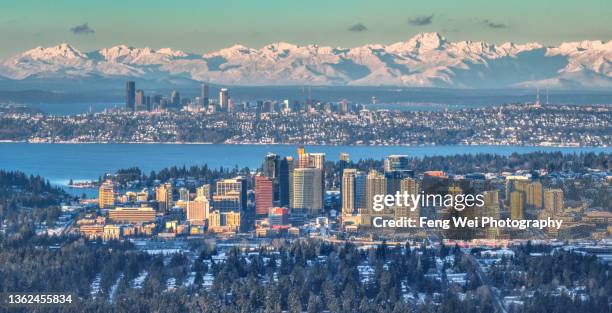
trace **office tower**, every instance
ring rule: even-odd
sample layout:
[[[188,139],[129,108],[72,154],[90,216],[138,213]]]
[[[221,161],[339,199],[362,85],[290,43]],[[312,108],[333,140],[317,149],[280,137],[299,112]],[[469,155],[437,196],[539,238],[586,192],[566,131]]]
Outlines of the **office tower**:
[[[465,218],[469,220],[475,219],[476,213],[473,208],[469,208],[465,207],[466,203],[460,199],[456,199],[457,195],[468,194],[471,192],[464,192],[468,186],[460,181],[453,181],[448,188],[447,195],[451,195],[452,199],[450,205],[447,205],[445,214],[447,219],[460,218]],[[450,228],[444,231],[446,237],[450,239],[469,240],[474,238],[476,234],[476,229],[468,227],[462,227],[451,223]],[[466,208],[461,209],[462,205]]]
[[[316,168],[321,170],[321,182],[322,194],[325,194],[325,174],[326,176],[325,167],[325,153],[309,153],[308,156],[309,162],[309,166],[307,167],[311,167]]]
[[[279,175],[280,157],[277,155],[272,153],[268,153],[265,158],[262,167],[264,177],[265,176],[271,178],[277,178]]]
[[[295,168],[291,175],[291,198],[290,205],[292,209],[305,209],[311,216],[316,215],[323,209],[323,196],[322,191],[323,189],[321,185],[322,179],[321,175],[322,171],[316,168]]]
[[[355,189],[357,169],[344,169],[342,177],[341,193],[342,205],[342,215],[351,215],[355,210]]]
[[[227,110],[225,111],[229,112],[227,113],[234,112],[235,108],[234,107],[234,103],[233,99],[229,98],[227,102]]]
[[[246,178],[240,176],[230,179],[224,179],[217,181],[216,186],[216,195],[218,200],[232,200],[229,198],[220,198],[224,196],[233,197],[237,197],[238,205],[237,209],[242,210],[246,210],[247,206],[247,183]],[[217,202],[215,201],[214,207],[217,208]]]
[[[242,203],[240,195],[237,191],[231,191],[223,195],[216,194],[212,196],[213,203],[213,207],[221,212],[238,211],[242,210]]]
[[[181,100],[179,92],[175,90],[173,90],[171,94],[170,101],[173,108],[179,108],[181,103]]]
[[[125,101],[126,109],[133,111],[135,110],[135,82],[133,81],[128,81],[126,84],[126,94]]]
[[[219,92],[219,105],[221,109],[221,111],[227,111],[228,107],[228,103],[230,95],[229,94],[229,90],[226,88],[221,88]]]
[[[170,210],[173,206],[173,193],[172,186],[170,183],[166,183],[159,186],[155,189],[155,199],[158,204],[159,211],[166,211]]]
[[[137,89],[135,95],[135,110],[145,110],[147,105],[146,103],[146,99],[144,93],[145,92],[141,89]]]
[[[99,208],[104,209],[108,209],[113,207],[115,203],[114,192],[114,186],[112,181],[108,180],[107,179],[99,188],[99,196],[98,200],[99,204]]]
[[[341,152],[339,158],[339,160],[347,163],[350,162],[350,158],[349,153]]]
[[[482,193],[483,197],[484,207],[488,208],[489,207],[494,207],[499,208],[499,191],[497,190],[488,190],[490,191],[485,191]]]
[[[416,195],[419,193],[419,189],[418,184],[416,180],[411,178],[405,178],[400,181],[399,193],[404,194],[412,195]],[[395,218],[400,218],[402,217],[411,218],[418,221],[419,215],[420,214],[418,204],[416,207],[404,206],[395,207]]]
[[[293,161],[293,157],[284,157],[279,163],[278,179],[279,185],[279,202],[280,206],[288,206],[290,197],[290,171],[294,168],[292,167]]]
[[[404,171],[395,170],[391,171],[384,172],[384,174],[386,180],[387,188],[387,194],[394,194],[401,189],[401,183],[403,179],[408,178],[412,175],[412,171]]]
[[[189,201],[189,190],[187,188],[183,187],[179,188],[179,199],[182,201]]]
[[[527,187],[526,199],[526,203],[527,207],[531,208],[540,209],[543,207],[543,190],[541,182],[535,181],[530,183]]]
[[[190,224],[199,225],[203,225],[205,221],[209,216],[210,204],[207,198],[202,196],[198,196],[193,201],[189,201],[187,207],[187,219]]]
[[[237,231],[240,229],[241,221],[241,212],[222,212],[218,210],[214,210],[216,211],[211,212],[209,216],[209,230],[216,231],[217,229],[231,231]]]
[[[151,100],[150,107],[151,105],[151,109],[154,109],[159,107],[162,105],[162,101],[163,97],[160,95],[154,95]]]
[[[544,209],[552,213],[557,214],[563,212],[564,198],[563,200],[564,195],[562,189],[549,189],[544,192]]]
[[[144,223],[151,222],[155,221],[156,212],[150,207],[126,208],[120,207],[109,211],[109,218],[115,222],[134,223]]]
[[[505,203],[510,206],[510,193],[518,189],[520,191],[526,191],[526,185],[529,181],[529,177],[525,176],[516,175],[506,176],[505,197]]]
[[[339,108],[340,113],[346,114],[347,113],[348,113],[349,108],[348,110],[349,105],[348,101],[345,99],[344,99],[340,101]]]
[[[524,210],[525,196],[524,192],[520,191],[512,191],[510,194],[510,201],[511,219],[515,220],[519,220],[524,218]]]
[[[343,173],[344,169],[348,167],[350,161],[348,153],[340,153],[338,164],[339,164],[340,181],[342,181]]]
[[[269,209],[273,207],[273,179],[262,175],[258,175],[254,177],[255,189],[255,199],[256,215],[267,215]]]
[[[361,211],[365,210],[366,206],[366,188],[367,176],[364,172],[358,171],[355,176],[355,208],[357,211]]]
[[[209,105],[209,88],[208,84],[204,83],[201,87],[201,97],[200,95],[201,105],[205,108],[207,108]]]
[[[405,171],[409,170],[409,159],[407,155],[390,155],[385,159],[384,164],[384,168],[385,172],[400,171]]]
[[[305,152],[305,149],[303,145],[299,145],[297,151],[298,155],[297,166],[295,167],[301,168],[305,168],[310,167],[310,159],[309,155]]]
[[[196,197],[204,197],[208,199],[210,199],[210,186],[209,184],[205,184],[197,188],[196,189]]]
[[[375,170],[371,170],[368,174],[366,180],[366,206],[367,212],[371,214],[374,213],[380,213],[378,212],[374,212],[373,209],[374,196],[377,195],[383,195],[383,196],[387,194],[387,189],[386,180],[384,175]]]
[[[287,208],[274,207],[269,210],[268,217],[269,224],[272,226],[278,226],[285,225],[289,224],[289,212]]]
[[[482,210],[482,216],[486,216],[495,219],[500,219],[499,190],[490,190],[483,192],[483,198],[484,204]],[[498,238],[500,233],[499,228],[495,227],[487,227],[485,230],[485,238],[490,239],[494,239]]]
[[[309,159],[309,167],[312,167],[324,170],[325,162],[325,153],[310,153],[309,155],[308,153]]]

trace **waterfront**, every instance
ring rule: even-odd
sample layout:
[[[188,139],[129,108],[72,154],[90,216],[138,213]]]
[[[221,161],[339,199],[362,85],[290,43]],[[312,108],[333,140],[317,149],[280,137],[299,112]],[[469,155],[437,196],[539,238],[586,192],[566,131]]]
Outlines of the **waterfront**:
[[[170,166],[186,166],[207,164],[211,167],[248,167],[252,169],[259,167],[266,153],[271,152],[281,155],[295,155],[297,145],[264,145],[182,144],[40,144],[18,143],[0,143],[0,169],[19,170],[29,174],[40,175],[59,185],[66,185],[70,179],[79,180],[96,179],[105,172],[111,172],[118,169],[137,166],[146,173]],[[612,152],[612,148],[570,147],[488,146],[490,145],[468,146],[454,145],[456,146],[425,146],[419,147],[397,146],[306,146],[307,151],[325,153],[328,160],[337,160],[340,152],[349,153],[352,160],[367,159],[381,159],[390,154],[404,154],[418,157],[436,155],[491,153],[502,155],[540,151],[550,152],[559,151],[566,153],[595,152]]]

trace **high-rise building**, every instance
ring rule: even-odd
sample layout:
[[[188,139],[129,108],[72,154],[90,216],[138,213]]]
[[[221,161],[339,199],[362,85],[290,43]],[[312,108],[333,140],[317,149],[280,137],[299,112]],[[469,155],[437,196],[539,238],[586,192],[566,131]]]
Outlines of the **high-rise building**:
[[[388,194],[394,194],[401,189],[401,184],[402,180],[406,178],[410,178],[411,175],[409,171],[404,171],[394,170],[392,171],[388,171],[384,173],[384,175],[386,180],[387,188],[386,190]]]
[[[544,209],[552,213],[557,214],[563,212],[564,200],[564,195],[562,189],[549,189],[544,192]]]
[[[179,200],[184,201],[186,202],[190,200],[190,194],[188,189],[184,187],[180,187],[182,188],[179,188]]]
[[[209,216],[209,229],[214,231],[219,228],[224,230],[233,231],[237,231],[240,229],[241,221],[241,213],[233,211],[227,212],[222,212],[218,210],[214,210],[216,211],[211,212]]]
[[[305,151],[305,149],[303,145],[299,145],[297,151],[298,155],[297,164],[296,168],[305,168],[310,167],[310,156]]]
[[[521,191],[512,191],[510,194],[510,207],[511,219],[515,220],[519,220],[524,218],[524,209],[525,197],[525,193]]]
[[[160,211],[166,211],[170,210],[173,206],[173,191],[171,183],[166,183],[159,186],[155,189],[155,197],[157,204],[158,202],[158,207]]]
[[[538,181],[530,182],[527,187],[526,200],[526,206],[530,208],[541,209],[543,206],[543,190],[542,183]]]
[[[125,101],[126,109],[130,110],[131,111],[135,111],[135,82],[133,81],[128,81],[126,84],[126,94]]]
[[[179,91],[173,90],[171,94],[171,96],[170,101],[173,108],[179,108],[181,104],[181,99]]]
[[[482,216],[486,216],[495,219],[500,219],[499,190],[489,190],[483,192],[483,198],[484,203]],[[488,239],[494,239],[498,238],[500,233],[499,228],[495,227],[489,227],[485,229],[485,237]]]
[[[207,108],[209,105],[209,88],[208,84],[204,83],[203,83],[201,87],[201,94],[200,99],[202,103],[200,104],[205,108]]]
[[[196,189],[196,197],[204,197],[210,200],[211,199],[210,192],[210,186],[209,184],[205,184],[197,188]]]
[[[219,105],[221,109],[221,111],[227,111],[228,107],[229,99],[230,95],[229,94],[229,90],[226,88],[221,88],[219,92]]]
[[[341,194],[342,198],[342,215],[350,215],[354,212],[356,208],[355,203],[355,190],[357,169],[344,169],[342,177]]]
[[[325,169],[325,153],[312,153],[308,154],[309,163],[309,167],[311,167],[316,168],[321,170],[321,182],[322,194],[325,194],[325,178],[326,174]]]
[[[385,159],[384,164],[384,168],[385,172],[400,171],[405,171],[409,170],[409,159],[407,155],[390,155]]]
[[[350,162],[350,157],[349,153],[342,152],[341,154],[340,152],[339,160],[347,163]]]
[[[262,175],[258,175],[254,177],[255,189],[255,199],[256,215],[267,215],[269,210],[269,209],[273,207],[273,179]]]
[[[112,181],[108,180],[101,184],[99,188],[99,196],[98,200],[99,204],[99,208],[106,209],[108,209],[114,207],[115,203],[114,186]]]
[[[152,208],[148,207],[126,208],[121,207],[109,211],[109,218],[114,221],[118,222],[135,223],[140,223],[153,222],[155,219],[156,213]]]
[[[309,167],[312,167],[324,170],[325,162],[325,153],[310,153],[309,155],[308,153],[309,159]]]
[[[272,153],[268,153],[265,158],[262,167],[264,177],[265,176],[271,178],[276,178],[279,176],[280,158],[278,155]]]
[[[207,198],[202,196],[198,196],[193,201],[189,201],[187,207],[187,219],[190,224],[203,225],[205,220],[209,217],[210,204]]]
[[[339,161],[338,163],[339,165],[340,181],[342,181],[343,173],[344,169],[348,167],[350,162],[349,155],[348,153],[340,153],[339,157]]]
[[[291,174],[291,198],[290,205],[292,209],[306,209],[311,216],[317,215],[323,209],[323,198],[321,182],[322,182],[322,170],[315,168],[295,168]]]
[[[247,206],[247,183],[246,178],[240,176],[230,179],[224,179],[217,181],[216,186],[216,196],[237,196],[239,203],[239,210],[246,210]],[[215,203],[215,209],[216,207],[216,201]]]
[[[223,195],[216,194],[212,196],[213,202],[213,207],[217,210],[222,212],[237,211],[241,211],[242,209],[241,198],[239,192],[232,190]]]
[[[513,191],[517,190],[525,192],[527,188],[526,187],[529,182],[529,177],[525,176],[517,175],[513,175],[511,176],[507,176],[506,178],[505,193],[505,201],[506,205],[510,205],[510,197],[511,199],[510,193]]]
[[[349,104],[347,100],[345,99],[344,99],[340,101],[339,106],[339,111],[344,114],[348,113],[349,109]]]
[[[282,159],[279,164],[278,179],[279,185],[279,202],[280,206],[288,206],[290,201],[289,202],[290,196],[290,173],[293,169],[293,158],[289,156]]]
[[[366,206],[366,190],[367,174],[358,170],[355,177],[355,208],[357,211],[361,211],[365,210]]]
[[[411,218],[414,220],[418,220],[420,214],[418,204],[416,207],[404,206],[394,207],[395,218],[400,218],[402,217]],[[411,178],[403,178],[400,182],[400,186],[399,190],[401,194],[416,195],[419,193],[418,183],[415,179]]]
[[[375,170],[371,170],[367,175],[366,184],[366,209],[369,214],[375,213],[373,210],[374,196],[379,195],[387,195],[387,187],[386,180],[384,175]]]
[[[143,90],[141,89],[137,89],[135,95],[135,110],[146,110],[147,105],[146,102],[146,98]]]
[[[269,210],[268,216],[269,224],[272,226],[278,226],[285,225],[289,224],[289,213],[287,208],[274,207]]]

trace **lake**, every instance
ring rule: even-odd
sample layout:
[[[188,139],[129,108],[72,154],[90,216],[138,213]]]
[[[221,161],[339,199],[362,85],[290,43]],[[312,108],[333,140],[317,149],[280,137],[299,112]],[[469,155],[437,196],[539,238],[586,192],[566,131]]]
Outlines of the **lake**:
[[[117,169],[137,166],[147,173],[156,170],[175,165],[180,166],[202,165],[207,163],[209,167],[245,167],[258,168],[267,152],[272,152],[283,156],[296,154],[297,145],[234,145],[212,144],[40,144],[18,143],[0,143],[0,169],[19,170],[29,174],[37,174],[49,179],[53,184],[64,185],[71,179],[78,180],[96,179],[105,173],[117,171]],[[515,152],[522,153],[537,151],[561,151],[565,153],[594,152],[603,152],[612,153],[612,148],[572,148],[508,146],[435,146],[417,147],[395,146],[306,146],[306,152],[324,152],[328,160],[338,160],[340,152],[349,153],[351,160],[356,160],[370,158],[381,159],[390,154],[404,154],[412,156],[448,155],[473,153],[494,153],[502,155],[508,155]]]

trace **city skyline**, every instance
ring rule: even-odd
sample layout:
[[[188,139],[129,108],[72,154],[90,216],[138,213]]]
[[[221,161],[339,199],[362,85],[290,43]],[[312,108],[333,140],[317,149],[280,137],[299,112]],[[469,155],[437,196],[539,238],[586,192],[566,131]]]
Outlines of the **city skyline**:
[[[607,16],[612,15],[612,6],[609,2],[592,0],[578,4],[561,5],[553,1],[498,3],[485,5],[477,1],[464,2],[438,1],[431,3],[397,3],[393,1],[371,2],[361,1],[324,3],[320,1],[304,3],[288,3],[235,1],[231,3],[200,2],[192,1],[179,3],[159,2],[146,5],[113,1],[100,4],[60,1],[50,3],[42,1],[27,1],[5,4],[0,15],[0,40],[12,43],[0,48],[0,60],[31,47],[53,45],[62,42],[70,42],[88,51],[119,44],[135,46],[148,46],[157,49],[169,46],[179,49],[204,53],[230,46],[237,43],[258,47],[280,41],[292,42],[301,45],[312,44],[352,47],[374,42],[385,44],[402,41],[417,33],[435,31],[443,33],[452,40],[472,40],[499,43],[510,41],[521,43],[537,41],[549,46],[565,41],[601,39],[605,41],[611,38],[612,32],[607,25]],[[558,32],[560,23],[569,31]]]

